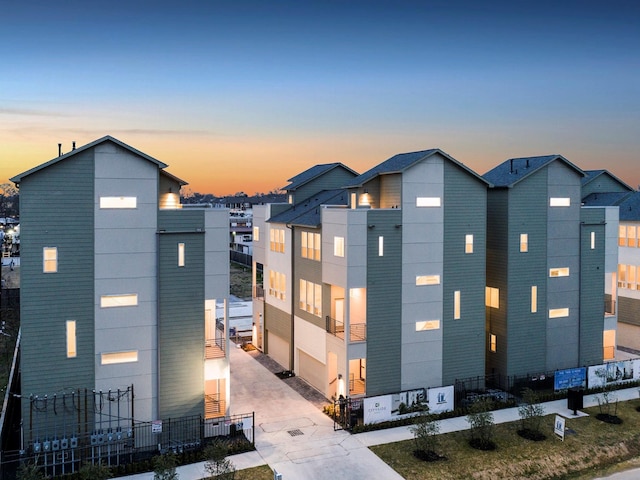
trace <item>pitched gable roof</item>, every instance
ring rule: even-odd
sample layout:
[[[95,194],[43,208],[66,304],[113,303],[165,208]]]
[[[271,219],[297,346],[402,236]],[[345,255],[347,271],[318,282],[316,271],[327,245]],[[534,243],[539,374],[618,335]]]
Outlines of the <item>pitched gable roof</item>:
[[[356,175],[356,172],[340,162],[333,163],[316,165],[289,179],[290,184],[282,188],[282,190],[289,191],[294,191],[314,179],[336,168],[342,168]]]
[[[640,221],[640,192],[633,192],[628,195],[619,205],[619,220],[624,221]]]
[[[525,157],[508,159],[483,175],[485,179],[497,187],[511,187],[529,176],[545,167],[554,161],[559,161],[563,162],[582,176],[586,175],[583,171],[561,155],[553,154],[553,155]]]
[[[61,155],[51,160],[15,176],[9,179],[18,185],[22,179],[27,176],[51,166],[81,152],[92,148],[102,143],[109,141],[157,165],[159,169],[165,169],[168,165],[122,142],[108,135],[82,146],[77,148],[63,155]],[[182,184],[186,184],[187,183],[181,180]],[[179,180],[176,176],[174,179]]]
[[[403,172],[415,164],[428,158],[435,154],[439,154],[446,158],[484,183],[489,183],[479,175],[463,164],[439,149],[436,148],[420,151],[398,154],[377,165],[371,169],[356,177],[345,186],[345,188],[359,187],[377,176]]]
[[[323,205],[347,205],[348,201],[348,192],[343,189],[335,189],[322,191],[306,200],[285,210],[270,218],[266,221],[273,223],[290,224],[300,226],[318,227],[321,223],[321,215],[320,210]]]
[[[586,170],[583,172],[587,175],[582,179],[582,185],[584,186],[588,184],[597,179],[601,176],[608,176],[616,182],[621,186],[629,191],[633,191],[635,190],[610,172],[604,169],[599,170]]]

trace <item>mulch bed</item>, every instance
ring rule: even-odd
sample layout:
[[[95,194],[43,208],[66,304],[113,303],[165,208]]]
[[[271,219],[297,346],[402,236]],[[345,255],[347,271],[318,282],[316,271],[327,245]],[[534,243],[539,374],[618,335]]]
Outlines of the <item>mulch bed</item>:
[[[623,420],[619,417],[615,415],[613,415],[602,413],[600,413],[596,415],[597,419],[606,423],[613,424],[622,424]]]
[[[434,451],[414,450],[413,455],[420,460],[428,462],[432,462],[446,460],[446,457],[438,454]]]

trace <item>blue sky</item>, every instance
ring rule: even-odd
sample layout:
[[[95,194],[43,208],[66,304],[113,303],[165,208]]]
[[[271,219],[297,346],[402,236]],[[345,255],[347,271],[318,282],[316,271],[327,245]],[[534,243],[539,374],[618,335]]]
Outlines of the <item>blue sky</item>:
[[[266,2],[180,1],[92,1],[34,2],[27,0],[2,6],[0,22],[0,182],[56,156],[59,141],[68,152],[72,140],[82,145],[108,133],[170,165],[168,171],[188,181],[192,190],[217,194],[266,191],[285,185],[287,179],[315,164],[340,161],[361,172],[397,153],[439,147],[480,174],[510,157],[560,153],[582,169],[606,168],[634,187],[640,184],[638,164],[640,112],[640,5],[631,1],[482,2],[274,1]]]

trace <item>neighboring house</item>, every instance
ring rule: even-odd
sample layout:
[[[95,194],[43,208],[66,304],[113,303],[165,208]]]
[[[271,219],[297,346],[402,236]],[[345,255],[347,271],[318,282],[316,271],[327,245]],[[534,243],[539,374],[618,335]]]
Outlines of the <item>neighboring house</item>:
[[[581,208],[581,183],[585,173],[559,154],[546,156],[510,159],[485,174],[484,178],[493,185],[488,197],[487,279],[487,373],[508,376],[523,376],[600,363],[603,358],[603,332],[610,329],[615,336],[615,318],[604,313],[606,282],[610,283],[615,271],[616,251],[611,233],[617,228],[617,208]]]
[[[228,245],[228,211],[209,208],[181,209],[179,191],[186,183],[165,171],[165,164],[108,135],[11,178],[20,189],[21,237],[21,378],[22,412],[25,448],[31,449],[42,440],[120,431],[131,427],[132,423],[193,416],[218,417],[228,414],[229,377],[227,321],[229,278]]]
[[[254,206],[254,225],[261,235],[258,241],[254,232],[254,270],[264,274],[264,297],[255,296],[254,319],[266,336],[261,348],[327,396],[374,395],[453,383],[458,378],[484,376],[484,327],[486,212],[487,181],[442,151],[436,149],[397,155],[359,176],[342,164],[318,165],[291,179],[285,190],[289,195],[290,204],[268,205],[261,212]],[[256,274],[257,292],[263,291]]]
[[[612,340],[622,349],[640,350],[640,193],[616,177],[606,170],[586,171],[587,175],[583,183],[583,204],[593,206],[612,206],[619,209],[619,226],[615,233],[618,249],[618,260],[608,292],[608,301],[607,310],[616,314],[618,322],[617,337]]]

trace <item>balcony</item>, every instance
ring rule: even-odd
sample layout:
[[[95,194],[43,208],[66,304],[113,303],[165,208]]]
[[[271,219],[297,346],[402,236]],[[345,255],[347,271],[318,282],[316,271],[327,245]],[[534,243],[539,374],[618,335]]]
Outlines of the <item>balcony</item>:
[[[329,316],[326,316],[326,331],[331,334],[339,338],[344,340],[345,336],[345,326],[343,321],[334,319]],[[349,332],[349,342],[352,343],[366,341],[366,324],[362,323],[350,325]]]
[[[223,396],[219,394],[205,394],[205,418],[207,419],[221,417],[225,416],[226,406],[226,402]]]
[[[257,285],[255,286],[254,287],[253,298],[260,299],[264,299],[264,288],[261,286]]]
[[[213,339],[207,339],[205,342],[205,359],[225,358],[225,349],[226,343],[224,337],[220,337]]]
[[[604,306],[604,311],[605,315],[615,315],[616,313],[616,304],[615,300],[609,299],[605,299]]]

